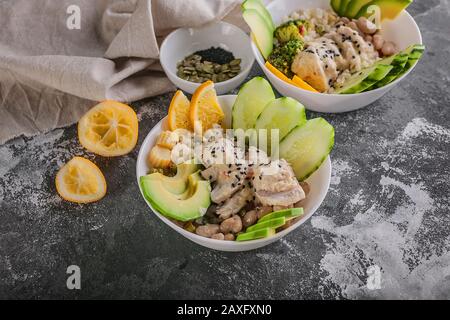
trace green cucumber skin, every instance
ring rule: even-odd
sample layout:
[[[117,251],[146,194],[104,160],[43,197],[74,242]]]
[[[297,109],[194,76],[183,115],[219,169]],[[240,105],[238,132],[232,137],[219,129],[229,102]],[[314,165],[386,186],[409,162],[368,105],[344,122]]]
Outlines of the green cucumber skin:
[[[237,96],[232,109],[232,129],[241,129],[245,130],[249,129],[254,128],[255,124],[256,124],[256,120],[261,113],[263,111],[267,104],[274,100],[275,100],[275,95],[271,86],[269,82],[265,79],[261,77],[255,77],[243,85],[240,89]],[[267,90],[267,92],[271,92],[270,97],[265,104],[261,106],[261,110],[258,110],[258,114],[256,115],[255,120],[250,126],[244,119],[239,119],[241,115],[238,115],[238,108],[243,108],[246,106],[238,106],[238,103],[240,103],[240,95],[244,94],[249,95],[245,91],[249,86],[254,85],[255,81],[261,82],[261,87],[264,87],[263,90]]]
[[[344,94],[353,94],[362,92],[373,85],[375,83],[379,81],[385,77],[392,69],[394,67],[387,65],[378,65],[375,70],[357,85],[341,93]]]
[[[309,171],[302,174],[302,175],[296,178],[300,181],[303,181],[310,177],[313,173],[319,169],[322,164],[327,158],[331,152],[334,147],[335,139],[335,132],[334,127],[325,120],[326,119],[320,118],[316,118],[308,121],[312,121],[323,122],[323,125],[329,127],[330,129],[330,139],[327,151],[326,152],[322,158],[318,160],[317,164]],[[301,126],[299,126],[293,129],[280,143],[280,155],[282,159],[283,157],[281,154],[281,152],[283,141],[287,141],[291,134],[295,134],[295,131],[300,129],[302,126],[306,125],[306,123]]]
[[[276,99],[273,101],[269,102],[263,110],[259,115],[257,119],[254,127],[257,129],[263,129],[266,127],[260,127],[258,126],[258,122],[260,122],[264,119],[261,118],[265,115],[264,113],[269,106],[270,108],[270,104],[271,104],[278,100],[278,101],[283,102],[291,100],[297,104],[301,106],[300,116],[296,122],[298,123],[288,130],[288,132],[283,136],[279,136],[280,140],[281,140],[287,135],[296,127],[303,124],[307,121],[306,113],[306,109],[305,108],[301,103],[294,99],[289,97],[283,97]]]

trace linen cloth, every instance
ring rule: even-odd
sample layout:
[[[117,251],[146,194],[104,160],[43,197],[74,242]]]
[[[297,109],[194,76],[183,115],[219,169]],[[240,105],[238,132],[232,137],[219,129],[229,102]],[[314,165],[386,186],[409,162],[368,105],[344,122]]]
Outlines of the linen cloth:
[[[171,91],[175,89],[166,77],[158,62],[160,41],[172,30],[179,27],[196,27],[223,19],[233,11],[235,22],[239,11],[239,0],[42,0],[15,0],[11,1],[0,1],[0,143],[22,134],[29,136],[74,123],[97,101],[108,99],[130,102]]]

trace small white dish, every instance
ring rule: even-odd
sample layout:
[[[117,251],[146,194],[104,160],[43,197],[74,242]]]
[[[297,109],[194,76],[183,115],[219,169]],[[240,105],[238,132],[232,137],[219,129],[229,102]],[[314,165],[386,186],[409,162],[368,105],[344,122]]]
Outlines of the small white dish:
[[[252,40],[252,51],[258,63],[271,83],[282,95],[292,97],[303,103],[307,109],[318,112],[329,113],[340,113],[352,111],[362,108],[372,103],[380,98],[388,92],[407,76],[414,68],[412,68],[400,78],[381,88],[363,93],[346,95],[315,93],[297,87],[281,80],[265,67],[265,62],[257,47]],[[422,39],[420,31],[412,16],[408,12],[404,11],[394,20],[385,20],[382,24],[382,34],[385,39],[394,42],[402,50],[413,44],[422,44]],[[267,7],[273,18],[275,25],[281,24],[284,18],[293,12],[302,9],[316,8],[331,9],[329,0],[278,0],[270,3]]]
[[[150,169],[146,161],[148,153],[155,144],[158,137],[162,131],[167,129],[166,117],[153,127],[143,142],[138,155],[136,169],[137,182],[143,198],[149,207],[155,214],[160,219],[174,230],[190,240],[205,247],[217,250],[234,252],[251,250],[265,246],[278,240],[290,233],[307,221],[312,216],[322,203],[328,191],[331,177],[331,162],[329,156],[316,172],[306,180],[310,187],[310,192],[305,202],[303,218],[295,224],[287,229],[282,231],[271,237],[263,239],[241,242],[216,240],[202,237],[182,229],[157,211],[145,198],[139,182],[140,177],[147,174]],[[219,96],[219,101],[226,116],[225,121],[227,128],[231,127],[231,113],[232,107],[237,95],[226,95],[224,96]]]
[[[200,84],[192,82],[182,79],[177,76],[177,63],[196,51],[207,49],[211,47],[220,47],[233,53],[234,57],[242,59],[241,64],[241,70],[239,74],[233,78],[223,82],[215,83],[216,92],[220,95],[231,91],[239,86],[245,79],[249,73],[255,59],[252,53],[250,42],[248,35],[239,28],[231,24],[224,22],[218,22],[199,28],[181,28],[174,31],[166,37],[161,46],[160,51],[160,62],[167,76],[174,85],[186,92],[193,94],[196,89]]]

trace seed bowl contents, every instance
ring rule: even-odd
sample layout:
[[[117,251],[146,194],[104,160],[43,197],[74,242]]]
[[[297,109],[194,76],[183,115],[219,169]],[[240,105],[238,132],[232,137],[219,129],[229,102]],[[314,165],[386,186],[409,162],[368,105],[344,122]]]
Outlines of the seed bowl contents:
[[[243,17],[251,29],[256,43],[266,62],[266,67],[282,80],[306,90],[323,93],[350,94],[365,92],[382,87],[394,81],[410,70],[421,57],[425,48],[419,44],[404,48],[398,48],[397,44],[383,38],[381,26],[369,19],[371,10],[375,7],[379,9],[381,20],[395,18],[413,1],[409,0],[331,0],[332,10],[317,8],[297,10],[286,17],[279,26],[274,26],[271,16],[260,0],[246,0],[243,5]]]
[[[198,83],[202,83],[208,80],[210,80],[216,83],[228,80],[238,75],[241,70],[241,59],[236,59],[232,53],[220,47],[212,47],[208,49],[198,51],[188,56],[177,64],[177,76],[185,80]]]
[[[225,241],[248,241],[270,237],[294,224],[304,217],[303,205],[311,187],[304,181],[319,168],[334,146],[334,129],[326,120],[319,118],[307,120],[304,105],[293,99],[285,97],[276,99],[270,84],[264,78],[256,77],[242,86],[233,106],[233,122],[231,128],[224,128],[223,121],[225,117],[216,95],[213,81],[204,82],[196,91],[191,102],[180,90],[175,94],[168,113],[169,130],[162,131],[147,157],[150,170],[148,174],[140,177],[141,191],[153,208],[180,227],[199,236]],[[276,129],[277,134],[271,137],[271,144],[265,144],[260,130]],[[270,131],[263,131],[264,136]]]

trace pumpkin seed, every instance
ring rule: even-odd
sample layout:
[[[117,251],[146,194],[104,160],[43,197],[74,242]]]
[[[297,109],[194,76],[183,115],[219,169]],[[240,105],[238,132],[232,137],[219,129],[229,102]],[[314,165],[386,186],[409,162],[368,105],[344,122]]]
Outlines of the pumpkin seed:
[[[229,64],[231,66],[233,66],[240,65],[241,61],[241,59],[236,59],[232,60]]]

